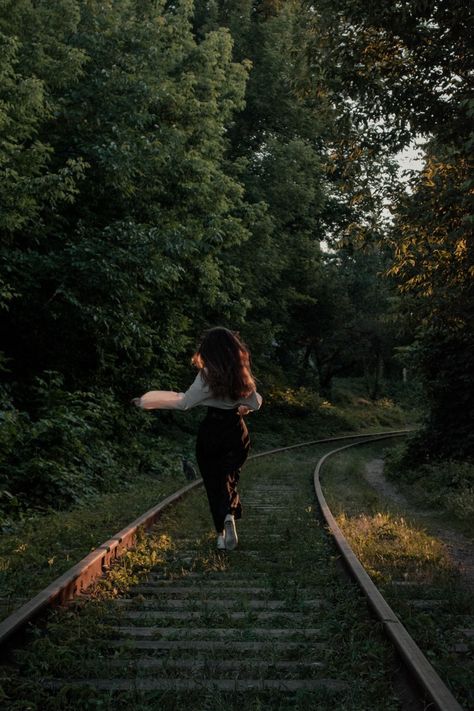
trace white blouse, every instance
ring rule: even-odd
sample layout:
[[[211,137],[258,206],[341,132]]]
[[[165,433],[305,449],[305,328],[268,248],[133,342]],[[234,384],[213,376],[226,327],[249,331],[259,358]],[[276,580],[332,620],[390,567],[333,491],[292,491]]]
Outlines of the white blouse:
[[[204,381],[202,377],[201,371],[199,371],[194,381],[190,387],[186,392],[182,393],[171,391],[150,391],[141,396],[138,400],[138,406],[144,409],[170,409],[187,410],[198,405],[214,407],[224,409],[232,409],[242,404],[250,410],[258,410],[262,403],[263,399],[261,395],[254,390],[249,396],[240,398],[237,400],[232,400],[228,398],[217,398],[212,395],[209,387]]]

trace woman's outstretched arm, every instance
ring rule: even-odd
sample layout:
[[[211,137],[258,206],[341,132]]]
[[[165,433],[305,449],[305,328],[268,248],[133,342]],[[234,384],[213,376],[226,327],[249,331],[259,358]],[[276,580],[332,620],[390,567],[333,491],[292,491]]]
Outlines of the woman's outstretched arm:
[[[209,386],[204,381],[200,371],[188,390],[184,393],[180,393],[172,391],[150,391],[146,393],[139,398],[134,398],[132,401],[136,406],[146,410],[157,409],[168,409],[187,410],[207,400],[211,405],[215,402],[212,397]],[[240,414],[246,414],[250,411],[258,410],[262,403],[262,396],[254,390],[249,396],[242,398],[238,401],[243,409]]]
[[[172,409],[187,410],[196,405],[209,396],[209,390],[202,379],[200,371],[188,390],[184,393],[180,393],[172,391],[150,391],[138,398],[133,399],[132,402],[142,409]]]

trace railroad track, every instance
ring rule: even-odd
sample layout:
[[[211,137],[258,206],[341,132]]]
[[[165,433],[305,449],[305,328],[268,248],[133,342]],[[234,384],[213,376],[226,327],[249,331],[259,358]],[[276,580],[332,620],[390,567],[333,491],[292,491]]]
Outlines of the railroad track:
[[[0,624],[0,637],[5,643],[51,603],[64,602],[83,592],[78,610],[53,614],[29,645],[33,651],[13,655],[21,674],[30,674],[25,683],[25,694],[35,692],[42,702],[38,708],[62,708],[57,699],[76,699],[72,708],[82,709],[109,707],[105,705],[112,696],[115,708],[206,709],[225,703],[229,708],[349,708],[364,691],[364,683],[353,679],[353,658],[361,654],[388,656],[374,672],[382,676],[394,661],[390,652],[380,646],[371,619],[355,634],[367,600],[430,703],[443,711],[459,711],[460,706],[403,627],[352,552],[328,510],[318,477],[326,458],[348,447],[407,434],[401,431],[369,436],[353,436],[311,441],[254,455],[246,468],[243,485],[245,516],[240,527],[241,545],[229,555],[214,551],[214,539],[201,532],[210,529],[206,504],[196,481],[149,511]],[[157,567],[119,596],[93,604],[84,601],[84,589],[102,572],[111,567],[144,527],[154,524],[147,535],[160,541],[161,558]],[[333,560],[328,562],[328,541],[322,524],[316,519],[307,487],[307,467],[293,465],[291,455],[312,445],[333,447],[318,461],[313,480],[322,514],[362,594],[354,595],[353,585],[339,579]],[[331,443],[346,439],[349,443],[335,449]],[[379,708],[399,708],[392,699]],[[371,637],[373,649],[367,650],[367,634]],[[266,457],[265,476],[259,463]],[[36,663],[43,653],[43,665]],[[374,708],[374,700],[365,708]]]

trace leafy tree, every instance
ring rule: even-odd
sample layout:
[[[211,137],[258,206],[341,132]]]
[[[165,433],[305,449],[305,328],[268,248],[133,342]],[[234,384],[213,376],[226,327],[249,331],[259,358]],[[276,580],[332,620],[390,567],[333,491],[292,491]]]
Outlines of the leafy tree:
[[[76,28],[77,20],[74,3],[62,1],[49,8],[47,3],[38,3],[35,10],[27,0],[4,2],[0,10],[0,243],[2,251],[0,278],[1,291],[0,308],[5,309],[12,298],[19,296],[19,287],[14,274],[15,270],[11,262],[11,250],[25,247],[20,235],[26,230],[38,228],[43,210],[72,201],[77,191],[77,183],[83,175],[84,167],[82,160],[67,159],[52,167],[53,149],[46,136],[40,136],[41,126],[54,115],[57,106],[49,92],[46,77],[50,73],[52,81],[57,89],[76,79],[81,70],[84,55],[76,49],[67,46],[66,36]]]
[[[339,0],[329,3],[324,0],[316,6],[306,4],[308,17],[312,16],[313,54],[323,58],[328,68],[326,88],[355,126],[367,126],[369,133],[378,133],[382,143],[392,152],[410,143],[415,135],[425,137],[426,166],[421,175],[412,177],[410,190],[400,188],[392,197],[396,220],[388,242],[394,251],[391,271],[407,301],[403,311],[409,311],[419,326],[412,352],[426,389],[429,409],[425,431],[412,446],[412,455],[418,459],[473,455],[473,441],[468,430],[473,415],[474,401],[470,368],[473,357],[472,325],[473,302],[472,279],[473,275],[471,177],[473,104],[470,77],[473,66],[472,38],[472,9],[459,0],[444,2],[413,0],[393,4],[381,0],[367,4],[358,0]]]
[[[368,394],[374,400],[381,395],[384,374],[394,374],[395,367],[393,355],[398,336],[393,319],[393,294],[387,281],[380,278],[386,260],[377,250],[365,251],[341,249],[336,252],[328,254],[318,266],[316,276],[314,270],[308,271],[299,292],[295,292],[291,308],[292,321],[288,334],[288,341],[298,344],[304,351],[298,374],[298,385],[314,385],[324,397],[330,398],[333,378],[337,376],[357,376],[365,378]],[[299,274],[304,278],[304,270]]]
[[[181,386],[189,375],[187,361],[198,329],[218,322],[241,328],[268,377],[309,384],[327,393],[337,373],[369,374],[377,397],[380,362],[389,363],[393,341],[386,313],[390,295],[377,296],[380,254],[357,252],[358,241],[374,242],[379,234],[385,185],[391,178],[390,151],[405,139],[406,121],[384,136],[367,118],[366,100],[337,92],[348,66],[338,64],[329,30],[331,9],[322,4],[318,12],[302,0],[177,0],[116,0],[106,3],[95,0],[4,0],[0,5],[0,201],[0,325],[9,335],[0,364],[5,375],[0,488],[27,504],[26,480],[35,503],[52,503],[57,489],[59,505],[66,505],[114,480],[115,473],[140,461],[150,464],[149,436],[154,424],[128,412],[129,400],[140,388]],[[372,85],[364,77],[356,91]],[[325,257],[321,242],[332,250]]]
[[[127,0],[109,5],[101,3],[66,4],[75,10],[76,30],[67,36],[73,53],[82,58],[81,72],[64,78],[65,85],[44,70],[43,83],[53,109],[35,129],[39,141],[49,140],[49,165],[60,171],[72,171],[71,164],[83,166],[82,180],[74,182],[74,197],[69,208],[53,203],[43,208],[40,219],[24,227],[19,247],[7,251],[16,294],[6,317],[14,336],[8,352],[16,375],[24,382],[43,369],[54,369],[66,375],[68,384],[101,383],[129,391],[130,383],[176,373],[175,357],[189,346],[189,331],[205,321],[202,314],[211,306],[223,317],[231,317],[239,298],[238,284],[230,294],[220,253],[248,237],[244,225],[234,216],[243,192],[238,182],[224,171],[225,125],[242,104],[246,68],[231,61],[232,39],[224,29],[211,33],[198,45],[194,42],[189,17],[193,6],[186,1],[166,11],[164,2],[147,6]],[[25,70],[37,66],[36,49],[26,29],[23,48]],[[29,8],[35,17],[41,10]],[[63,31],[74,29],[66,23]]]
[[[245,96],[245,108],[236,116],[230,132],[230,155],[240,170],[240,178],[245,188],[245,199],[253,208],[253,219],[249,225],[251,238],[244,249],[234,250],[229,257],[239,270],[249,304],[245,319],[244,332],[252,342],[257,360],[264,362],[266,371],[271,369],[275,356],[279,354],[278,343],[288,343],[287,335],[291,319],[290,306],[306,265],[315,265],[320,260],[321,216],[326,202],[325,176],[322,157],[322,134],[325,129],[325,118],[314,100],[307,101],[298,89],[301,72],[299,65],[300,44],[304,39],[299,16],[301,2],[252,2],[241,0],[237,3],[217,2],[198,2],[195,25],[198,36],[210,27],[229,26],[235,39],[234,56],[238,61],[250,60],[251,68]],[[290,350],[299,351],[301,346],[293,343]]]
[[[474,401],[472,383],[474,360],[474,335],[472,329],[474,318],[474,248],[471,237],[472,205],[466,186],[472,182],[467,162],[457,151],[444,151],[440,145],[433,142],[430,149],[433,153],[419,179],[413,182],[413,192],[400,194],[398,202],[398,214],[392,237],[394,260],[391,271],[407,301],[405,310],[410,310],[415,314],[418,324],[417,339],[408,353],[423,379],[429,407],[425,429],[411,447],[411,456],[417,460],[458,457],[471,458],[474,452],[471,423],[474,416]]]

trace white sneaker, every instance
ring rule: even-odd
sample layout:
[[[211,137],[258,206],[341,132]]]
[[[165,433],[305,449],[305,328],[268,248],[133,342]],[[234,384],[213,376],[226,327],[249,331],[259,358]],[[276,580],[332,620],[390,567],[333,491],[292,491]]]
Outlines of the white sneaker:
[[[235,523],[234,517],[231,513],[225,516],[224,527],[225,547],[227,550],[231,550],[235,549],[238,543],[238,538]]]
[[[225,550],[226,548],[225,540],[223,532],[217,535],[217,549],[220,550]]]

